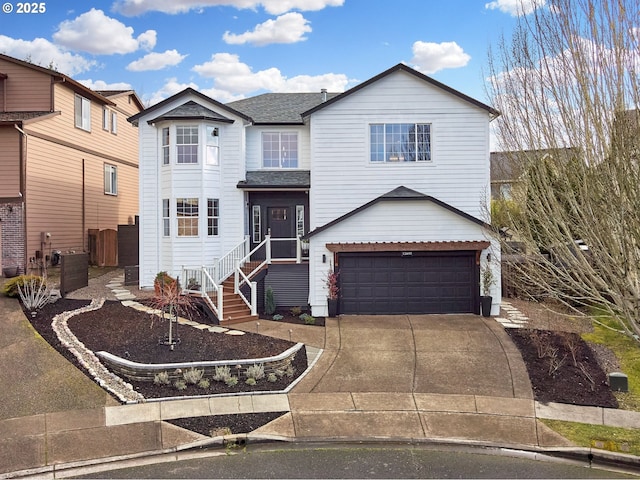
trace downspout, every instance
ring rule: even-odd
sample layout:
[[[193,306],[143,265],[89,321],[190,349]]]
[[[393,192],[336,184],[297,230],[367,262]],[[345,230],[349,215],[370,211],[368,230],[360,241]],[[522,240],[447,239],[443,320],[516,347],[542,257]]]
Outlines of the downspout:
[[[81,212],[82,216],[81,225],[81,235],[83,251],[87,251],[88,250],[86,241],[85,237],[86,231],[86,194],[85,175],[86,177],[85,168],[85,160],[83,157],[82,162],[82,195]]]
[[[26,273],[26,269],[28,257],[27,248],[28,243],[27,238],[27,226],[26,203],[26,166],[28,146],[28,135],[18,124],[14,124],[14,127],[19,131],[22,136],[23,141],[20,142],[20,151],[19,156],[20,160],[19,171],[19,190],[18,194],[21,199],[22,222],[23,236],[23,251],[22,268],[24,273]]]

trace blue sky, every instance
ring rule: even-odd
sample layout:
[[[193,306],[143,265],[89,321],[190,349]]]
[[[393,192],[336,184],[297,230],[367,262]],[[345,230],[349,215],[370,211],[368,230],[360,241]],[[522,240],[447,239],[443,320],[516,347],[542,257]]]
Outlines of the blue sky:
[[[95,89],[134,89],[147,106],[190,86],[220,101],[225,102],[266,92],[319,91],[322,87],[334,92],[343,91],[401,62],[483,102],[488,102],[484,92],[488,49],[501,35],[510,33],[520,12],[531,0],[459,0],[227,0],[55,0],[25,3],[2,0],[4,13],[0,13],[0,53],[54,68]]]

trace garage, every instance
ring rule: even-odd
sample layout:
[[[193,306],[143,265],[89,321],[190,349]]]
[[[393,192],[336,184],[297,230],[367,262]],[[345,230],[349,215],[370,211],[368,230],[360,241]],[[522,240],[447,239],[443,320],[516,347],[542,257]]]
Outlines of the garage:
[[[339,253],[337,259],[340,276],[340,314],[410,314],[479,313],[479,272],[476,262],[476,251],[449,251],[443,252],[415,251],[393,251],[389,252],[375,252]]]

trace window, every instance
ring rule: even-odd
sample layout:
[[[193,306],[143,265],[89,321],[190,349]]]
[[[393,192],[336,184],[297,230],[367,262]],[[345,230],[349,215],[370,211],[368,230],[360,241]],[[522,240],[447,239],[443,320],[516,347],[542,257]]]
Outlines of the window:
[[[254,205],[252,208],[252,239],[254,243],[261,243],[261,209],[259,205]]]
[[[431,161],[431,139],[430,124],[372,124],[370,127],[370,162],[426,162]]]
[[[209,165],[219,165],[219,131],[218,127],[208,126],[206,128],[206,151],[205,153],[206,157],[205,162]]]
[[[170,236],[170,199],[162,199],[162,208],[163,230],[163,236],[168,237]]]
[[[104,164],[104,193],[111,195],[117,195],[117,167],[109,164]]]
[[[163,165],[170,165],[170,132],[169,127],[164,127],[162,130],[162,159]]]
[[[198,236],[198,198],[177,198],[177,205],[178,236]]]
[[[219,199],[208,199],[207,204],[207,214],[208,236],[214,236],[218,235],[219,225]]]
[[[109,111],[105,106],[103,109],[102,123],[102,127],[103,129],[108,131],[109,129],[109,121],[110,117],[109,115]]]
[[[177,164],[194,164],[198,163],[198,126],[176,126],[176,133],[177,157]]]
[[[116,134],[117,134],[117,112],[112,111],[111,114],[111,133]]]
[[[82,129],[89,131],[91,130],[91,105],[90,101],[86,98],[76,95],[75,98],[75,126]]]
[[[298,168],[298,133],[270,132],[263,132],[262,136],[263,154],[263,166],[266,168]]]
[[[298,237],[302,237],[305,233],[304,210],[304,205],[296,205],[296,232]]]

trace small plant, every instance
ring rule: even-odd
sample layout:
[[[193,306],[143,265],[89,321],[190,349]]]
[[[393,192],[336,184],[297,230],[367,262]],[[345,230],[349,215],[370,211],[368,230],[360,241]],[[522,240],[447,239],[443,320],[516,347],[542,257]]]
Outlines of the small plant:
[[[238,381],[238,378],[235,376],[228,376],[224,381],[227,386],[231,387],[237,385]]]
[[[45,282],[44,278],[36,275],[22,275],[9,279],[5,282],[2,288],[2,293],[9,297],[15,298],[19,297],[19,292],[18,288],[23,286],[33,280],[41,283]]]
[[[334,271],[332,267],[328,272],[326,278],[327,294],[327,298],[333,300],[338,299],[339,292],[338,281],[339,273]]]
[[[482,290],[484,296],[490,296],[491,291],[491,287],[495,284],[495,279],[492,268],[488,264],[482,268]]]
[[[284,371],[284,373],[285,375],[290,378],[294,376],[295,372],[295,368],[291,365],[288,365]]]
[[[276,378],[281,378],[285,375],[285,371],[282,369],[276,369],[274,372],[274,374],[278,377]]]
[[[215,368],[215,372],[213,378],[214,381],[222,382],[226,382],[227,379],[231,377],[231,373],[230,368],[229,366],[216,366]]]
[[[275,321],[279,321],[283,319],[284,318],[283,315],[279,314],[274,314],[272,317],[273,320]]]
[[[183,378],[187,384],[195,385],[202,380],[204,373],[204,369],[197,369],[193,367],[183,372]]]
[[[159,385],[167,385],[171,384],[168,372],[164,371],[154,375],[154,381],[153,379],[154,384]]]
[[[302,308],[298,306],[294,307],[293,307],[290,309],[290,313],[294,316],[300,316],[302,313]]]
[[[298,317],[307,325],[314,325],[315,323],[315,317],[312,316],[306,313],[303,314]]]
[[[176,389],[180,391],[183,391],[187,389],[187,383],[182,379],[178,379],[173,384]]]
[[[248,367],[245,374],[248,379],[252,378],[257,381],[263,378],[264,378],[265,374],[264,369],[264,365],[262,364],[255,364],[253,365]]]
[[[251,377],[250,377],[245,380],[245,382],[246,384],[252,386],[256,384],[257,382],[255,378]]]
[[[197,386],[201,389],[208,389],[210,386],[210,382],[208,379],[204,378],[203,378],[198,382]]]
[[[273,290],[270,286],[266,289],[265,298],[265,313],[268,315],[272,315],[275,313],[276,307],[275,298]]]
[[[187,282],[186,289],[189,290],[199,291],[201,286],[197,279],[192,277],[193,278],[189,278]]]
[[[30,311],[38,310],[51,301],[51,291],[45,280],[40,278],[36,279],[33,278],[22,285],[18,284],[18,291],[22,304]]]
[[[274,372],[272,372],[267,375],[267,381],[271,383],[275,383],[278,379],[278,377],[276,373]]]

